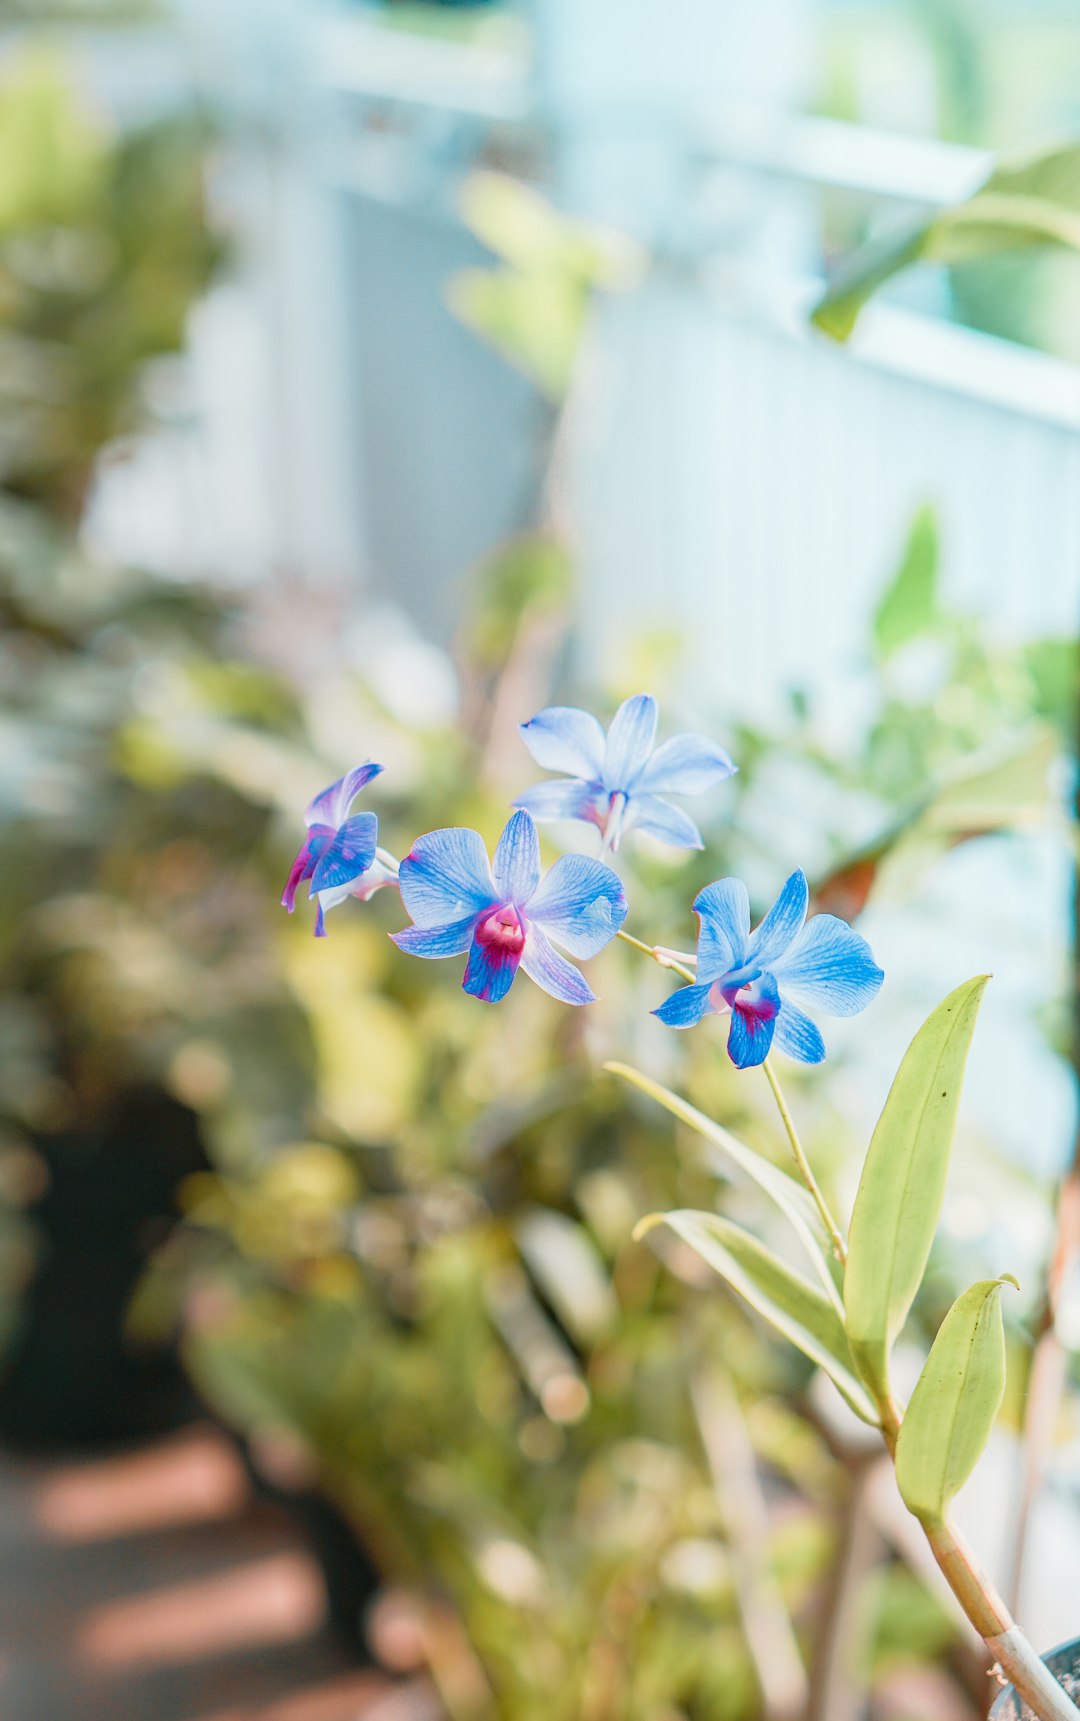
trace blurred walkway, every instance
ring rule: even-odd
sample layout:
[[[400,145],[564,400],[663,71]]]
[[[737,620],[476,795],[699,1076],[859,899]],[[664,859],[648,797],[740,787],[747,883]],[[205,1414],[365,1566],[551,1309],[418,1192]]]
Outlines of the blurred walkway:
[[[81,1462],[0,1457],[0,1707],[5,1721],[435,1721],[431,1700],[422,1686],[397,1685],[379,1673],[355,1669],[326,1627],[326,1594],[319,1567],[288,1514],[254,1498],[245,1472],[230,1444],[212,1428],[196,1427],[126,1454]]]

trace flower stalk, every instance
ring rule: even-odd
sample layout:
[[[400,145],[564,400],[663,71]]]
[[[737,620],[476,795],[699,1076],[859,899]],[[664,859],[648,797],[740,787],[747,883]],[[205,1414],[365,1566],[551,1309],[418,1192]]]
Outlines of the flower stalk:
[[[964,1537],[947,1515],[937,1519],[918,1519],[935,1559],[966,1617],[986,1643],[1005,1676],[1040,1721],[1077,1721],[1080,1710],[1047,1668],[1015,1620]],[[829,1232],[838,1261],[846,1263],[846,1247],[803,1150],[775,1071],[767,1057],[762,1064],[802,1178]],[[876,1394],[883,1438],[894,1464],[902,1414],[889,1393]]]
[[[770,1086],[798,1169],[829,1235],[835,1257],[842,1266],[847,1258],[846,1242],[811,1169],[771,1060],[767,1057],[763,1060],[762,1067]]]
[[[935,1520],[919,1519],[934,1558],[966,1617],[988,1646],[995,1663],[1039,1721],[1078,1721],[1080,1711],[1034,1650],[958,1528],[947,1515]],[[829,1236],[837,1261],[846,1264],[847,1245],[810,1165],[773,1064],[767,1056],[761,1062],[801,1178],[811,1196]],[[894,1463],[903,1413],[888,1392],[875,1394],[883,1440]],[[622,930],[618,937],[663,967],[674,970],[689,983],[696,982],[696,974],[660,947],[652,946]]]

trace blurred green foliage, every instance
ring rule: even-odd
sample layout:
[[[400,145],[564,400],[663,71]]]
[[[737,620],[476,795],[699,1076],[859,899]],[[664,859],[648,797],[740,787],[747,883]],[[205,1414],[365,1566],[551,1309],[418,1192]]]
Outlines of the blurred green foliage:
[[[187,309],[208,280],[220,249],[208,231],[202,207],[206,127],[189,112],[120,136],[77,90],[54,48],[31,44],[6,62],[0,89],[0,486],[75,520],[81,511],[96,455],[105,444],[137,429],[147,410],[143,391],[146,360],[180,349]]]
[[[505,174],[475,171],[464,183],[458,203],[466,225],[503,261],[497,268],[461,270],[448,285],[448,301],[455,314],[533,381],[547,398],[557,402],[566,395],[577,363],[590,300],[596,289],[621,290],[633,284],[645,264],[639,249],[623,236],[559,214],[538,192]]]

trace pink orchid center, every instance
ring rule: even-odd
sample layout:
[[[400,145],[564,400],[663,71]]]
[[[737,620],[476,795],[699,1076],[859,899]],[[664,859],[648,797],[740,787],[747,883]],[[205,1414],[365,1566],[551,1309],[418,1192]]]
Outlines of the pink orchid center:
[[[484,915],[476,926],[475,939],[482,946],[492,950],[503,957],[520,957],[525,945],[526,933],[520,917],[512,902],[501,905]]]
[[[778,1002],[763,985],[760,973],[743,970],[721,978],[711,986],[709,996],[710,1003],[717,1011],[736,1010],[761,1022],[767,1022],[775,1018],[779,1009]]]

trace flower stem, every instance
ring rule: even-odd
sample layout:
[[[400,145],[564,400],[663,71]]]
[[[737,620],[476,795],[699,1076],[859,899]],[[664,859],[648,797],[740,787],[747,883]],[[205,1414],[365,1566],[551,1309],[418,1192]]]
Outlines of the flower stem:
[[[690,984],[696,984],[696,974],[669,953],[659,947],[649,945],[623,930],[620,929],[616,936],[658,963],[662,967],[677,973]]]
[[[937,1563],[969,1620],[987,1644],[998,1664],[1024,1702],[1041,1721],[1077,1721],[1080,1711],[1034,1650],[1028,1639],[1016,1624],[989,1578],[981,1571],[974,1554],[958,1530],[946,1518],[938,1521],[922,1521],[922,1526]]]
[[[844,1239],[813,1173],[801,1144],[796,1128],[775,1072],[767,1057],[762,1066],[771,1088],[795,1159],[801,1176],[813,1199],[831,1240],[836,1259],[843,1265],[846,1261],[847,1251]]]

